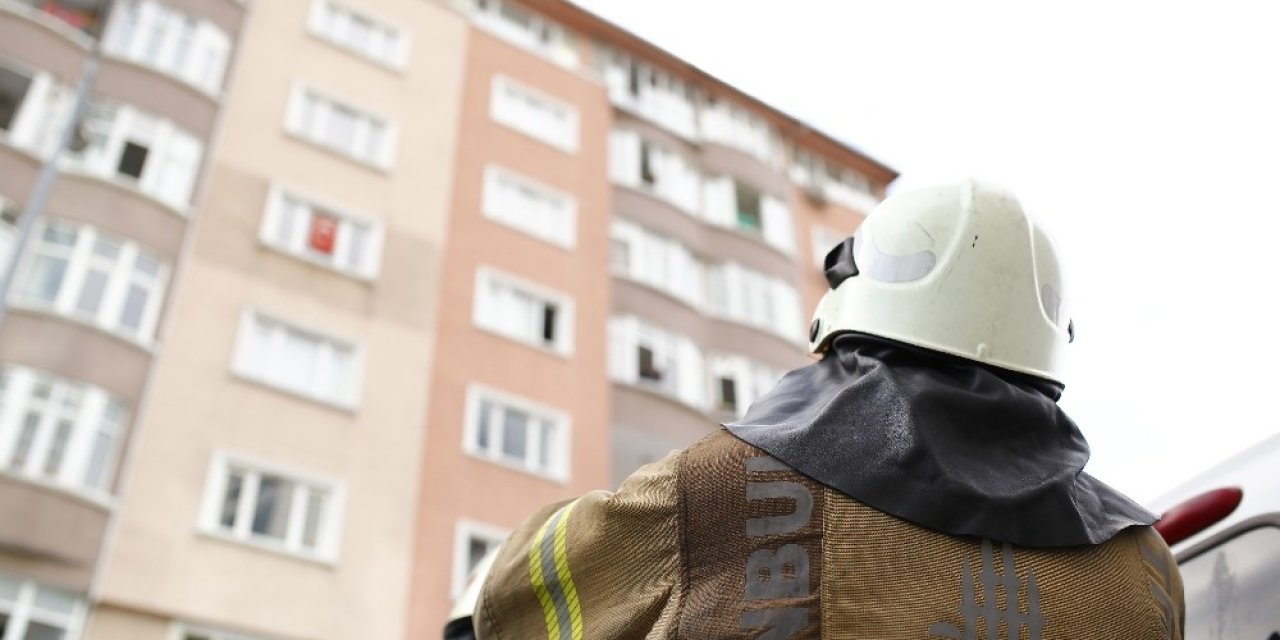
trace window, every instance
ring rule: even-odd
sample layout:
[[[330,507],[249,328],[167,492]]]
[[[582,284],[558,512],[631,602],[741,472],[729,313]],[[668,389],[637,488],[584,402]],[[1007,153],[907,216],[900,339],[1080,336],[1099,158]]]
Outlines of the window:
[[[563,295],[486,268],[481,268],[477,273],[474,319],[477,325],[517,341],[550,350],[566,356],[572,353],[573,309],[572,301]]]
[[[0,468],[37,480],[101,495],[109,493],[112,486],[127,410],[121,401],[102,389],[35,370],[11,366],[0,371]]]
[[[610,171],[612,179],[615,183],[645,191],[674,205],[688,213],[695,213],[699,206],[699,190],[701,177],[691,161],[686,160],[683,155],[641,138],[638,133],[628,130],[614,130],[610,137]]]
[[[18,112],[26,97],[31,84],[31,77],[24,75],[12,70],[0,67],[0,131],[9,132],[17,117]]]
[[[253,311],[247,311],[242,315],[232,368],[238,374],[246,378],[318,401],[348,409],[354,409],[358,403],[363,355],[358,347],[347,341],[326,336]]]
[[[88,226],[56,221],[37,229],[16,282],[15,300],[25,305],[47,308],[57,313],[84,321],[103,329],[145,344],[152,342],[164,292],[166,269],[157,258],[131,241],[108,235]]]
[[[281,251],[353,276],[372,279],[378,274],[382,248],[383,228],[381,224],[314,201],[277,187],[270,191],[260,236],[265,244]]]
[[[86,603],[74,594],[42,585],[30,580],[22,580],[14,576],[0,574],[0,640],[60,640],[80,637],[86,610]]]
[[[734,182],[736,209],[736,227],[740,230],[755,233],[762,231],[762,217],[763,219],[761,196],[759,191],[741,182]]]
[[[705,408],[707,388],[704,357],[698,348],[689,338],[665,330],[633,316],[619,316],[611,319],[609,364],[611,378],[616,381],[636,385],[673,398],[697,408]]]
[[[405,34],[383,21],[377,20],[350,7],[327,0],[315,0],[312,5],[309,23],[312,32],[327,40],[376,62],[394,68],[404,67],[408,49],[408,40]]]
[[[712,224],[732,229],[758,237],[771,246],[788,253],[794,250],[794,228],[790,209],[778,196],[763,193],[754,186],[728,176],[719,176],[703,181],[703,214],[706,220]]]
[[[611,233],[614,250],[614,273],[658,289],[692,306],[701,306],[704,298],[704,268],[702,262],[685,246],[673,239],[651,232],[625,220],[615,219],[611,228]]]
[[[516,396],[473,385],[468,391],[468,419],[464,430],[465,438],[464,449],[474,455],[532,473],[562,481],[568,477],[569,417],[564,413]]]
[[[17,204],[0,194],[0,265],[7,265],[17,234],[17,224],[22,212]]]
[[[706,140],[725,145],[751,155],[762,162],[772,166],[778,166],[777,144],[772,128],[763,117],[747,109],[723,100],[709,98],[699,113],[700,134]]]
[[[202,156],[202,146],[196,138],[176,128],[173,124],[127,106],[96,99],[88,108],[80,131],[84,141],[83,148],[68,153],[67,162],[72,168],[129,185],[181,211],[188,207]]]
[[[24,0],[16,4],[20,5],[26,4],[35,7],[37,12],[60,23],[90,36],[96,36],[101,28],[101,21],[104,16],[104,6],[107,0]]]
[[[494,121],[514,129],[542,142],[570,153],[576,153],[579,143],[579,118],[577,109],[564,102],[549,96],[535,89],[522,85],[502,76],[497,76],[493,79],[490,109],[490,114]]]
[[[342,508],[342,490],[332,481],[310,477],[217,452],[212,463],[200,526],[204,531],[272,549],[330,561],[336,560]]]
[[[185,13],[150,0],[125,0],[117,5],[116,15],[105,39],[105,47],[108,53],[158,70],[175,77],[208,93],[215,93],[220,89],[230,48],[230,40],[224,32],[209,22],[198,20]]]
[[[806,150],[797,149],[793,151],[789,174],[794,182],[804,187],[809,197],[821,201],[830,200],[851,209],[865,213],[875,207],[878,202],[869,179],[864,175],[851,169],[844,169]]]
[[[508,42],[529,50],[567,68],[576,68],[580,62],[577,39],[572,33],[536,14],[507,0],[471,0],[472,15],[477,24]]]
[[[508,536],[509,532],[500,528],[461,519],[457,524],[455,530],[454,557],[451,594],[455,598],[459,597],[465,588],[470,575],[484,558],[499,547]]]
[[[503,168],[488,166],[485,173],[483,211],[487,217],[546,241],[567,248],[572,248],[576,242],[576,225],[577,203],[574,197],[541,184]]]
[[[685,138],[694,139],[697,135],[697,121],[693,89],[688,83],[663,70],[642,62],[611,47],[603,47],[596,52],[602,62],[601,72],[608,90],[611,101],[616,105]]]
[[[295,85],[289,108],[286,125],[288,131],[309,141],[364,163],[383,168],[390,168],[395,152],[395,128],[384,119],[321,94],[312,89]]]
[[[6,59],[0,59],[0,141],[28,151],[42,158],[49,157],[60,136],[70,113],[72,93],[70,88],[56,81],[50,74],[34,69],[18,66]]]
[[[1203,553],[1183,562],[1180,568],[1187,605],[1185,638],[1219,638],[1237,640],[1268,639],[1280,630],[1280,619],[1276,618],[1275,604],[1280,594],[1280,527],[1261,526],[1246,531]]]
[[[739,417],[745,414],[748,407],[771,388],[781,376],[779,372],[768,366],[737,355],[717,354],[708,358],[708,369],[710,373],[713,392],[713,407],[715,411]]]
[[[788,339],[801,340],[804,328],[799,295],[795,287],[783,280],[745,268],[735,263],[724,263],[707,267],[707,309],[711,314],[766,330]]]

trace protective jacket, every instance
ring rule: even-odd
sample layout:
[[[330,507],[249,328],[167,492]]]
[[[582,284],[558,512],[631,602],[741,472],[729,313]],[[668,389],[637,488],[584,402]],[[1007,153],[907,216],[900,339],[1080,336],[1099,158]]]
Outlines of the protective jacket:
[[[520,527],[502,547],[481,593],[474,620],[479,640],[686,639],[1020,639],[1079,638],[1145,640],[1181,638],[1182,584],[1169,550],[1149,526],[1152,516],[1081,470],[1089,452],[1075,425],[1058,410],[1053,385],[878,338],[847,336],[821,362],[791,373],[741,420],[635,473],[615,492],[598,492],[545,508]]]

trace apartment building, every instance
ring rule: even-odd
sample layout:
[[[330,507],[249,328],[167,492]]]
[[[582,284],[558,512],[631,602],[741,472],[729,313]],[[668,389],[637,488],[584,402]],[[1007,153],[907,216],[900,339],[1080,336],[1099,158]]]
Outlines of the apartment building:
[[[549,0],[0,0],[0,256],[12,252],[15,223],[45,162],[62,170],[20,262],[0,337],[0,639],[266,640],[435,637],[473,564],[540,505],[615,485],[633,470],[695,440],[740,414],[786,370],[804,363],[808,313],[825,288],[819,263],[826,249],[853,230],[896,175],[890,168],[572,4]],[[101,72],[70,148],[54,156],[83,68],[101,51]]]
[[[53,154],[71,113],[77,85],[91,59],[101,52],[101,67],[80,128],[70,150],[56,159],[62,170],[20,263],[7,303],[8,313],[0,338],[0,637],[6,639],[82,638],[114,525],[121,512],[126,460],[141,431],[149,384],[166,338],[176,280],[200,195],[207,190],[206,167],[222,110],[227,74],[244,21],[245,7],[234,0],[120,0],[109,17],[105,3],[93,0],[6,0],[0,3],[0,255],[7,259],[12,249],[15,222],[32,193],[38,173]]]
[[[854,229],[897,174],[884,165],[729,86],[655,46],[565,1],[470,0],[457,5],[470,21],[462,112],[436,353],[428,412],[410,637],[434,637],[472,567],[538,506],[595,489],[613,487],[638,467],[709,434],[721,422],[738,416],[784,372],[804,363],[809,311],[825,289],[820,263],[825,251]]]

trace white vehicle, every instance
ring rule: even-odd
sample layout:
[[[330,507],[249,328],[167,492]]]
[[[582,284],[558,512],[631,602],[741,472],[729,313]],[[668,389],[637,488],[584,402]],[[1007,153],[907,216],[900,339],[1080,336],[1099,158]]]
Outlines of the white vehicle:
[[[1169,542],[1182,572],[1186,605],[1185,640],[1280,640],[1280,433],[1228,459],[1162,496],[1149,506],[1163,517],[1156,527]]]

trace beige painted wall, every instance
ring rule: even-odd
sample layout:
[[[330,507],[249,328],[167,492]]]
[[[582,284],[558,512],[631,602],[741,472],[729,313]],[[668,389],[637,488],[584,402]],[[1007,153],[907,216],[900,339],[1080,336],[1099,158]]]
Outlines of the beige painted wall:
[[[449,202],[466,26],[461,17],[421,0],[369,0],[360,8],[411,29],[411,56],[404,71],[388,70],[308,34],[306,24],[309,0],[277,0],[252,3],[229,95],[208,194],[198,220],[192,252],[171,308],[173,326],[160,352],[115,538],[102,582],[102,598],[118,618],[144,614],[207,623],[280,638],[352,639],[404,637],[429,381],[442,244]],[[330,566],[207,536],[196,526],[213,452],[229,451],[342,482],[346,496],[338,561]],[[350,413],[237,378],[229,369],[241,312],[249,307],[358,343],[364,348],[364,375],[358,410]],[[364,283],[273,251],[258,241],[267,190],[274,181],[380,219],[387,227],[380,276]],[[283,128],[287,98],[296,79],[380,114],[398,125],[398,152],[391,170],[371,169],[287,135]],[[126,622],[95,625],[94,640],[129,639]]]

